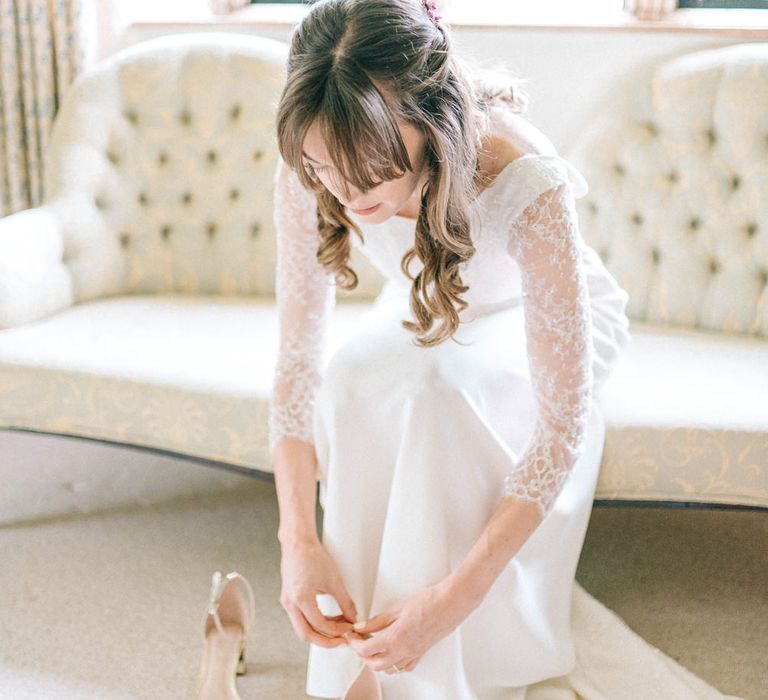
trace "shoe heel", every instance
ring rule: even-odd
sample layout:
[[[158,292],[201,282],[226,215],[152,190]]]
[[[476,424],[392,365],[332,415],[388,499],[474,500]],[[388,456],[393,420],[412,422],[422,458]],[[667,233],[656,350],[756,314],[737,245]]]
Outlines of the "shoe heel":
[[[236,675],[245,675],[247,668],[245,658],[245,645],[241,649],[236,670]]]

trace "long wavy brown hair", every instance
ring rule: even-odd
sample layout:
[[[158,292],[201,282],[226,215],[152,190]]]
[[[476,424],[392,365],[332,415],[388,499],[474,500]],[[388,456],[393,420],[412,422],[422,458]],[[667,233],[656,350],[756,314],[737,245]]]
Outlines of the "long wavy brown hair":
[[[336,198],[305,166],[302,151],[307,131],[316,118],[324,142],[343,181],[350,182],[363,192],[413,169],[396,120],[416,126],[425,136],[425,167],[429,168],[428,180],[422,191],[413,244],[401,261],[402,271],[413,282],[409,305],[416,321],[404,320],[401,325],[417,334],[415,342],[422,346],[436,345],[453,335],[459,324],[459,312],[468,305],[461,295],[469,289],[459,275],[459,265],[474,256],[468,213],[484,179],[478,163],[490,125],[491,107],[497,103],[515,112],[525,112],[528,102],[521,79],[498,67],[486,68],[453,52],[451,34],[442,21],[434,23],[420,0],[316,0],[291,35],[286,81],[277,108],[277,141],[282,160],[296,172],[303,185],[317,194],[319,239],[317,259],[343,289],[350,290],[358,285],[358,277],[349,265],[351,229],[363,240],[363,235]],[[414,278],[407,267],[416,255],[424,267]]]

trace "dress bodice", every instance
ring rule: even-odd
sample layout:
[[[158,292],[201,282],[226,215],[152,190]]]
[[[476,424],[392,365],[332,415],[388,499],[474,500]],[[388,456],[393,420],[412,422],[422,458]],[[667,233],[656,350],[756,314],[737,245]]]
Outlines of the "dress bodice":
[[[563,182],[569,182],[575,197],[581,197],[588,192],[587,182],[578,170],[564,158],[554,155],[527,154],[511,162],[499,172],[490,185],[479,193],[470,210],[470,234],[476,250],[472,258],[460,265],[461,279],[470,289],[461,296],[470,304],[462,318],[519,303],[521,296],[521,275],[517,261],[508,253],[509,239],[509,224],[536,195],[553,185],[552,179],[559,176]],[[364,242],[352,231],[351,244],[360,251],[385,278],[389,287],[408,295],[412,283],[402,272],[401,259],[413,245],[415,235],[416,219],[396,216],[377,224],[367,222],[364,217],[347,212],[363,233]],[[409,270],[414,275],[424,267],[418,257],[412,260]],[[579,242],[582,248],[588,247],[579,235]]]

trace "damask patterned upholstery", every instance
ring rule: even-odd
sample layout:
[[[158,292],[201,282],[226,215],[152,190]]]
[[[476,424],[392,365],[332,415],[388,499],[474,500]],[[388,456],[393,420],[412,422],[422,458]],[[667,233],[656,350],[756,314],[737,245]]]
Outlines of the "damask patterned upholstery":
[[[141,445],[269,473],[266,416],[279,331],[273,297],[275,253],[271,203],[277,152],[271,118],[283,80],[287,45],[255,36],[216,32],[165,36],[127,48],[75,82],[57,116],[47,158],[45,204],[0,220],[0,425]],[[634,339],[600,395],[608,428],[597,498],[655,500],[768,505],[767,302],[768,228],[768,145],[765,116],[768,59],[765,46],[753,44],[688,55],[660,67],[649,84],[637,83],[633,103],[612,103],[568,157],[588,178],[591,193],[579,201],[582,232],[629,294]],[[352,266],[360,276],[360,287],[352,293],[341,291],[327,350],[329,357],[381,287],[380,274],[353,249]]]

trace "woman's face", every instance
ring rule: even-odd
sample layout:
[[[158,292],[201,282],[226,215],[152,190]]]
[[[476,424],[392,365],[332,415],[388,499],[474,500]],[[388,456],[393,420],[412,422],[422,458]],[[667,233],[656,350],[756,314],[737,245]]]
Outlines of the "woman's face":
[[[398,125],[414,171],[407,171],[401,176],[393,180],[383,182],[366,192],[359,190],[351,183],[346,183],[348,188],[340,187],[340,175],[334,166],[317,127],[317,122],[313,123],[307,133],[303,146],[305,161],[312,167],[317,177],[342,205],[366,222],[380,223],[403,211],[405,216],[415,218],[419,210],[422,189],[428,178],[428,171],[424,167],[426,139],[422,133],[412,125],[398,121]],[[376,206],[372,212],[362,211]]]

